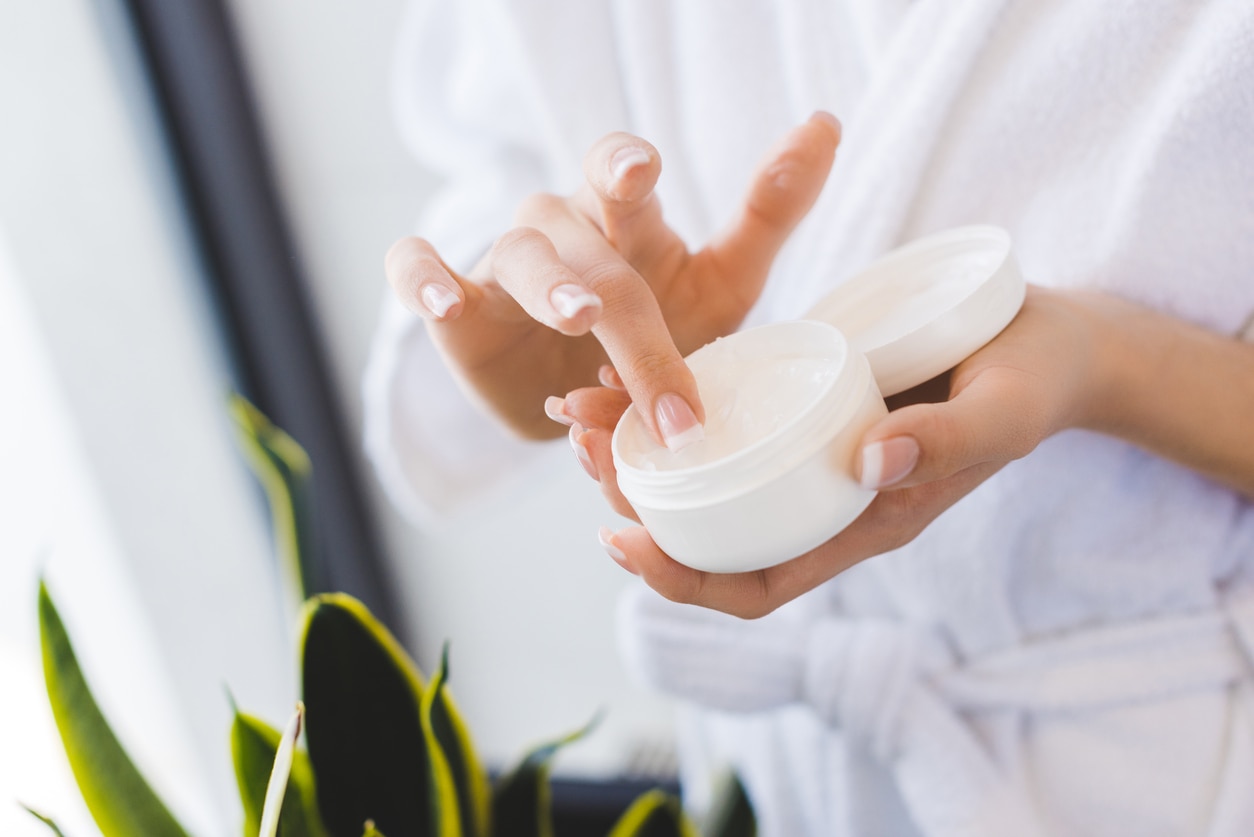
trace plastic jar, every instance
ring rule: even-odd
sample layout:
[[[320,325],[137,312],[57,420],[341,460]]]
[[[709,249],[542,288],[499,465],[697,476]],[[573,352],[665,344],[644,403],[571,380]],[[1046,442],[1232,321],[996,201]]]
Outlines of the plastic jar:
[[[674,454],[653,440],[633,406],[624,413],[611,441],[620,488],[660,548],[674,559],[693,568],[714,572],[744,572],[782,563],[820,545],[851,523],[873,501],[876,492],[863,489],[853,475],[855,453],[865,431],[888,412],[882,396],[910,388],[946,371],[996,336],[1014,317],[1024,300],[1025,284],[1011,253],[1009,234],[993,226],[959,228],[925,238],[890,253],[819,302],[805,320],[765,325],[719,339],[688,356],[706,411],[706,439]]]

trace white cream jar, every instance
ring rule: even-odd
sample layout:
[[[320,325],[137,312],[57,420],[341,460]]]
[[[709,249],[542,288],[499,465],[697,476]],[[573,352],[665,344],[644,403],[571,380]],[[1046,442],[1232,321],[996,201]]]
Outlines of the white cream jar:
[[[719,339],[688,356],[706,410],[705,439],[674,454],[653,440],[633,406],[623,415],[614,434],[612,447],[620,488],[660,548],[680,563],[710,572],[744,572],[778,564],[820,545],[851,523],[874,498],[875,492],[863,489],[853,475],[854,453],[866,430],[888,412],[881,394],[900,392],[948,370],[994,337],[1012,320],[1022,303],[1025,289],[1005,232],[995,227],[966,227],[934,235],[894,251],[820,301],[805,320],[765,325]]]

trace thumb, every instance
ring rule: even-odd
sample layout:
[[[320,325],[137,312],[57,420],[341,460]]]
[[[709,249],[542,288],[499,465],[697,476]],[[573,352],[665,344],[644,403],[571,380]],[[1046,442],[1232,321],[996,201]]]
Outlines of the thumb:
[[[865,433],[857,465],[860,484],[869,489],[903,488],[943,479],[977,465],[988,463],[1002,464],[1029,454],[1049,433],[1054,423],[1040,395],[1040,379],[1010,367],[992,367],[982,371],[948,402],[915,404],[892,412]]]

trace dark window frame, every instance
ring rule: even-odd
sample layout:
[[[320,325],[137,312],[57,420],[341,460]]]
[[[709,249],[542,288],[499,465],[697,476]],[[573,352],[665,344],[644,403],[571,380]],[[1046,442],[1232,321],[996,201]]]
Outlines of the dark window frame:
[[[304,446],[314,464],[312,500],[315,535],[307,586],[309,593],[343,591],[360,598],[384,623],[403,636],[403,611],[392,591],[383,550],[355,451],[360,447],[350,434],[335,388],[302,263],[284,213],[235,34],[224,0],[116,0],[148,95],[192,243],[223,340],[235,387]]]

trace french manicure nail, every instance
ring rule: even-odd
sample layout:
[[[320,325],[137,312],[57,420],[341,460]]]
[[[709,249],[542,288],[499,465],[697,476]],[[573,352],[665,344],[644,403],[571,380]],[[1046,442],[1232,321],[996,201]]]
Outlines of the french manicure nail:
[[[601,307],[602,303],[600,298],[584,287],[572,284],[566,284],[555,287],[550,294],[550,300],[555,310],[564,318],[573,319],[584,310]]]
[[[842,126],[838,119],[830,112],[823,110],[817,110],[812,114],[811,119],[816,119],[825,122],[839,130]]]
[[[565,402],[563,398],[556,396],[549,396],[544,403],[544,409],[547,416],[552,420],[567,426],[571,426],[576,422],[573,418],[565,414]]]
[[[598,531],[598,540],[601,545],[609,556],[619,564],[626,566],[627,557],[624,552],[613,544],[612,539],[615,534],[608,526],[601,526]]]
[[[612,389],[621,390],[625,390],[625,387],[620,376],[612,366],[607,364],[599,367],[598,372],[598,381],[604,386]]]
[[[655,416],[658,428],[668,449],[673,453],[681,450],[691,444],[704,440],[704,431],[690,405],[682,397],[675,393],[666,393],[658,398],[655,407]]]
[[[443,318],[453,306],[460,301],[457,295],[442,285],[429,283],[422,287],[420,294],[423,304],[436,318]]]
[[[863,447],[861,455],[862,462],[860,483],[866,490],[877,490],[889,487],[902,481],[913,471],[919,459],[920,451],[917,441],[911,436],[900,436],[884,440],[873,442]]]
[[[638,147],[627,147],[619,150],[612,156],[609,162],[612,182],[616,183],[622,180],[631,169],[648,163],[650,158],[648,152]]]
[[[573,423],[568,434],[572,448],[580,464],[592,479],[599,482],[599,478],[596,467],[587,449],[579,440],[585,430],[581,424]]]

